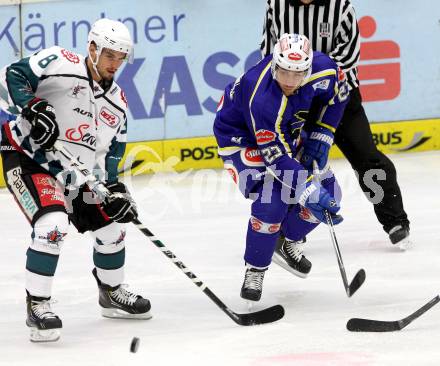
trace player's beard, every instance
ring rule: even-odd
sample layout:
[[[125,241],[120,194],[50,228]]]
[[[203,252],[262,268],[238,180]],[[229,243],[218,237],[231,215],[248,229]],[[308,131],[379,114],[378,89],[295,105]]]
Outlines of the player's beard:
[[[105,70],[107,69],[100,68],[98,64],[97,68],[100,78],[107,82],[110,81],[112,81],[114,77],[114,73],[112,74]]]

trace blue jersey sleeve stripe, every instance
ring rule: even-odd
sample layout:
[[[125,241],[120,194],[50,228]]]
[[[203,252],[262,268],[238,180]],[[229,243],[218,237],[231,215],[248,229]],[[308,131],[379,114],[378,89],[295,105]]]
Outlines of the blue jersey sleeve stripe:
[[[261,82],[269,69],[271,65],[271,62],[269,62],[263,70],[260,75],[253,91],[251,97],[249,101],[249,109],[254,133],[256,133],[256,125],[254,117],[252,111],[252,103],[256,93],[261,83]]]
[[[284,113],[286,109],[288,98],[283,94],[280,108],[278,112],[277,120],[275,124],[275,129],[278,135],[278,137],[285,149],[288,154],[290,154],[291,150],[289,145],[286,140],[284,134],[281,129],[281,123],[283,119]]]
[[[319,78],[329,76],[336,75],[336,70],[334,69],[326,69],[328,70],[323,70],[319,72],[313,74],[307,79],[306,83],[309,83]]]
[[[233,154],[243,149],[242,147],[233,146],[229,146],[227,147],[218,147],[218,154],[221,156],[228,156]]]

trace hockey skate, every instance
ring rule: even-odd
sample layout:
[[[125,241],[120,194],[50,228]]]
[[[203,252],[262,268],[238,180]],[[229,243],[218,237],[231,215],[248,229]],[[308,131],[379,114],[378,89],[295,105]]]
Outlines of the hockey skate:
[[[268,269],[261,269],[257,268],[247,265],[244,281],[242,286],[240,295],[243,299],[253,301],[259,301],[261,297],[262,293],[262,289],[265,271]]]
[[[60,337],[60,330],[62,327],[62,321],[57,315],[52,312],[50,305],[51,303],[50,298],[44,298],[32,296],[28,292],[26,301],[27,303],[27,315],[26,324],[30,329],[30,340],[33,342],[52,342],[57,341]]]
[[[311,269],[312,265],[310,261],[303,255],[303,244],[306,240],[297,241],[293,241],[286,238],[278,240],[277,247],[272,258],[272,261],[288,271],[294,274],[299,277],[304,278],[308,275]]]
[[[413,244],[409,237],[409,227],[405,225],[396,225],[388,232],[390,240],[392,244],[397,246],[402,250],[406,250],[410,248]]]
[[[149,319],[153,316],[150,313],[151,305],[148,299],[146,299],[125,289],[126,285],[122,284],[114,287],[112,287],[101,282],[97,276],[96,268],[94,268],[92,272],[97,282],[99,290],[99,304],[101,307],[101,313],[103,317],[129,319]]]

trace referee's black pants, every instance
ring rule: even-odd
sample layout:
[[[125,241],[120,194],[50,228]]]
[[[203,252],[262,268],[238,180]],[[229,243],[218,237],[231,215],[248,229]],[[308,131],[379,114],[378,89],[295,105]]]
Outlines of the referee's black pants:
[[[346,107],[344,114],[335,134],[335,143],[345,156],[350,163],[352,167],[357,173],[360,186],[374,206],[374,210],[379,222],[383,225],[384,230],[387,232],[392,228],[397,225],[409,226],[407,215],[404,210],[401,193],[397,181],[396,170],[393,163],[388,157],[378,150],[373,140],[369,122],[362,105],[362,100],[359,88],[355,88],[350,93],[350,100]],[[367,173],[371,169],[381,169],[386,175],[385,180],[374,179],[375,184],[367,183],[371,175]],[[378,204],[374,198],[381,194],[380,187],[383,191],[383,198]],[[367,184],[363,180],[367,172],[366,180]]]

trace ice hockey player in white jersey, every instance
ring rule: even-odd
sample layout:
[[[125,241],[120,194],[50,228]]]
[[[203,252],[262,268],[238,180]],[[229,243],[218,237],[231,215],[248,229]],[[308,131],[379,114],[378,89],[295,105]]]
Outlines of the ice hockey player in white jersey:
[[[113,79],[116,72],[125,60],[133,60],[133,45],[129,31],[124,24],[108,19],[100,19],[93,24],[88,37],[88,56],[84,57],[57,46],[46,49],[6,66],[0,73],[0,86],[8,92],[7,100],[1,100],[0,109],[17,114],[17,119],[2,125],[1,152],[7,186],[30,223],[31,241],[27,253],[25,284],[27,307],[27,324],[31,330],[31,341],[54,341],[59,339],[62,322],[51,308],[52,284],[60,252],[70,221],[80,233],[90,231],[94,240],[93,260],[95,267],[92,272],[98,284],[99,300],[103,316],[107,317],[147,319],[151,317],[149,300],[127,290],[122,284],[124,277],[125,245],[125,224],[137,217],[136,207],[124,184],[118,181],[117,168],[125,149],[127,126],[126,114],[127,104],[124,93]],[[110,199],[100,202],[92,197],[82,178],[74,175],[69,164],[52,148],[55,142],[62,143],[76,157],[104,181],[111,194]]]

